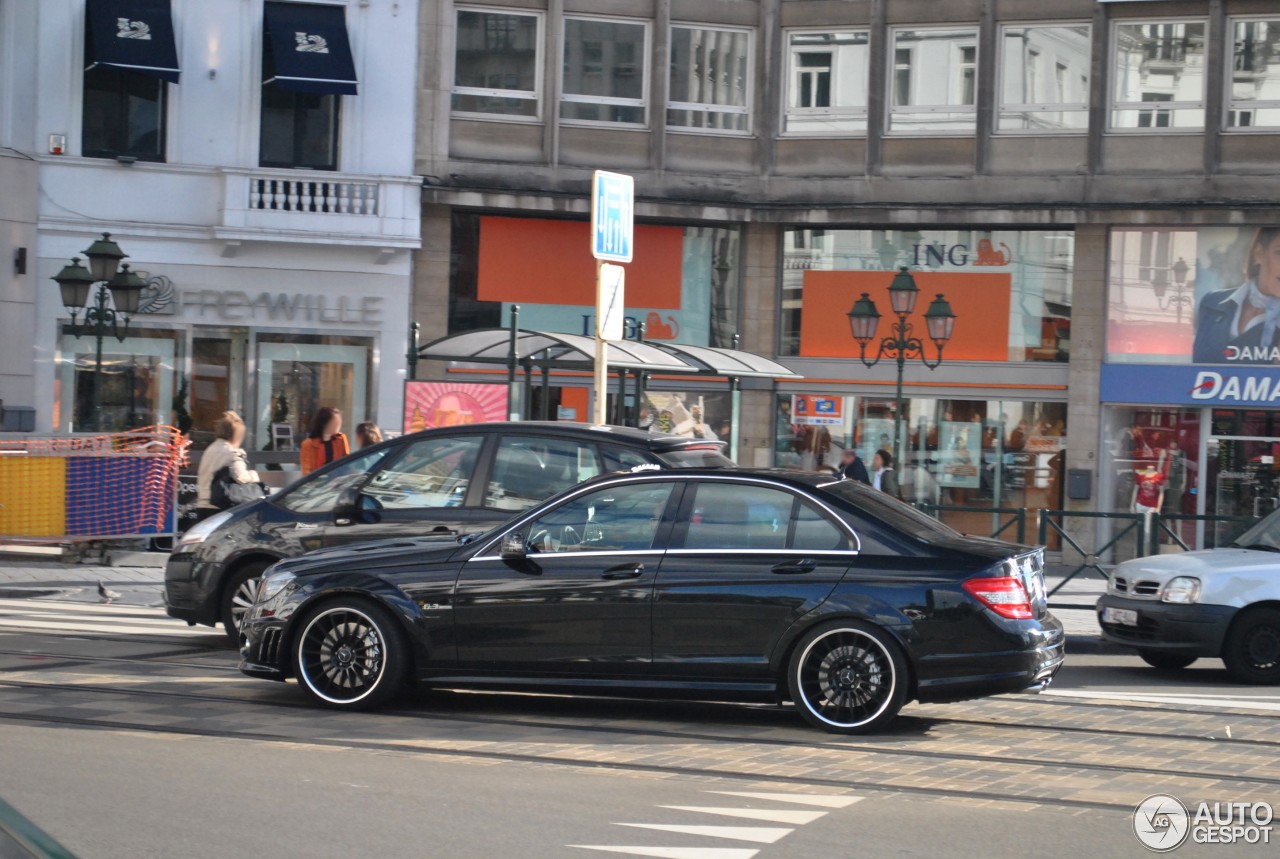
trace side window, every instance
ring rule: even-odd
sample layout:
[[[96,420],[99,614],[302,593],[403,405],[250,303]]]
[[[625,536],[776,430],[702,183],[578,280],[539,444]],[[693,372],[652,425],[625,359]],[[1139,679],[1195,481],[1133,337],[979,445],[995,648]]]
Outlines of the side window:
[[[801,500],[797,507],[790,549],[819,552],[842,551],[849,549],[849,541],[846,535],[817,509],[808,503]]]
[[[794,497],[785,491],[764,487],[730,483],[707,483],[698,484],[685,541],[685,549],[785,549]]]
[[[647,467],[660,468],[658,464],[641,452],[636,450],[608,445],[602,447],[606,472],[619,472],[643,469]]]
[[[463,504],[467,488],[474,473],[483,438],[479,434],[470,436],[433,438],[414,443],[396,460],[375,475],[364,490],[364,494],[377,500],[387,509],[412,509],[457,507]]]
[[[388,450],[384,449],[349,459],[343,464],[312,478],[303,480],[276,497],[282,506],[295,513],[322,513],[331,512],[345,489],[358,485],[386,454]]]
[[[607,488],[581,496],[558,507],[528,527],[528,541],[530,548],[537,552],[619,551],[645,551],[651,549],[664,511],[671,496],[673,484],[647,482]]]
[[[500,440],[484,502],[486,508],[517,511],[527,509],[537,503],[600,473],[600,463],[594,444],[560,439],[531,436],[511,436]]]

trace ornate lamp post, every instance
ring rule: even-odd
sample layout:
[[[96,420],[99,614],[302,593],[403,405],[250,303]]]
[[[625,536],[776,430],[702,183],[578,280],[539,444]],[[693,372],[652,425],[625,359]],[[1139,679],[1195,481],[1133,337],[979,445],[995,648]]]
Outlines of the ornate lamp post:
[[[100,382],[104,338],[109,330],[120,342],[126,338],[131,314],[137,313],[146,282],[120,261],[127,257],[107,233],[94,243],[84,252],[90,263],[87,270],[76,256],[53,279],[58,283],[64,307],[71,312],[71,332],[78,338],[83,334],[91,334],[96,340],[94,372],[91,381],[91,422],[93,431],[100,429]],[[77,315],[84,310],[84,322],[77,323]],[[90,306],[90,292],[96,284],[98,288],[93,293]]]
[[[868,360],[867,347],[874,338],[881,316],[869,294],[864,292],[848,313],[852,335],[859,345],[861,361],[870,369],[886,357],[896,361],[897,372],[894,453],[901,455],[902,418],[904,411],[903,381],[906,360],[918,357],[931,371],[941,364],[943,347],[952,337],[956,316],[941,292],[932,302],[924,315],[929,338],[935,343],[937,358],[931,361],[926,357],[923,341],[914,335],[908,318],[915,308],[919,290],[907,266],[902,266],[888,289],[892,310],[898,320],[892,324],[891,335],[881,339],[875,357]]]

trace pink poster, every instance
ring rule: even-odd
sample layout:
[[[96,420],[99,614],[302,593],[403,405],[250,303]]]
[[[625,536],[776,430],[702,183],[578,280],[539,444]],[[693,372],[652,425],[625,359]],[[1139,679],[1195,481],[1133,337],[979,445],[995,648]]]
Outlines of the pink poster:
[[[506,419],[507,390],[505,385],[407,381],[405,385],[404,430],[405,434],[437,427],[455,426]]]

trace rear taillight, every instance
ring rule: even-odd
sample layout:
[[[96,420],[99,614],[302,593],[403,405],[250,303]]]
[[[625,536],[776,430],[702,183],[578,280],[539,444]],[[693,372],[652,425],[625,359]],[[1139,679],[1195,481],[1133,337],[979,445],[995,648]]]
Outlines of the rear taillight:
[[[1021,580],[1011,576],[968,579],[962,583],[964,590],[988,608],[1003,617],[1011,619],[1030,619],[1034,617],[1033,609],[1027,592]]]

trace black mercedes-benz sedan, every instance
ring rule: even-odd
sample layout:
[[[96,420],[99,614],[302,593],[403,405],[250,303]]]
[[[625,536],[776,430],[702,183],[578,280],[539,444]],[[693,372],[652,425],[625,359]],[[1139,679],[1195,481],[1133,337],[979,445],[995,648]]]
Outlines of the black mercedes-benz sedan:
[[[483,534],[465,535],[447,544],[419,539],[390,540],[330,549],[279,562],[266,573],[242,626],[242,672],[279,681],[293,677],[317,703],[339,708],[363,708],[387,701],[407,684],[759,701],[792,701],[807,722],[831,732],[858,733],[885,726],[909,700],[944,701],[1044,687],[1064,661],[1064,627],[1047,611],[1040,550],[963,535],[861,483],[795,472],[697,469],[608,475],[583,483]]]

